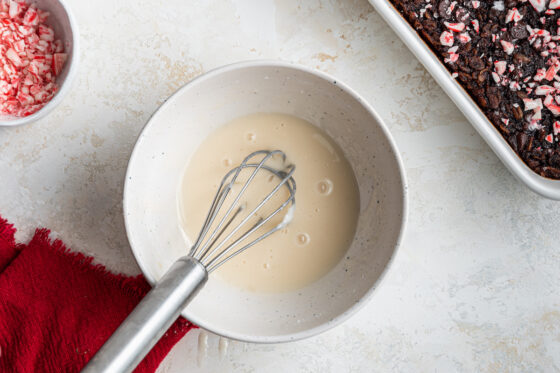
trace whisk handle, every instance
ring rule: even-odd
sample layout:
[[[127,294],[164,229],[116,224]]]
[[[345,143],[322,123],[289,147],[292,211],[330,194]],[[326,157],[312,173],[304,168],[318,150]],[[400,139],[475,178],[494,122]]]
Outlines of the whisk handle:
[[[123,322],[82,371],[87,373],[114,372],[131,372],[142,360],[177,318],[181,312],[207,281],[208,273],[202,264],[192,257],[183,257],[176,261],[160,280]]]

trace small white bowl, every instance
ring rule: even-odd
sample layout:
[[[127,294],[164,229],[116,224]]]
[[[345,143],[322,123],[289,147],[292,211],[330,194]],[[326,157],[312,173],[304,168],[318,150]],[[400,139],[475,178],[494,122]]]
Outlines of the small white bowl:
[[[129,162],[124,190],[124,216],[128,237],[134,254],[147,280],[153,284],[178,257],[186,255],[188,249],[182,235],[177,208],[177,193],[185,166],[193,153],[204,138],[218,127],[235,118],[257,112],[273,112],[290,114],[305,119],[326,131],[342,148],[354,169],[360,190],[361,209],[355,240],[342,261],[323,278],[298,291],[274,294],[258,294],[233,287],[211,277],[207,284],[182,314],[197,325],[225,337],[248,342],[271,343],[302,339],[324,331],[340,323],[356,311],[373,293],[387,269],[400,242],[406,218],[406,183],[401,159],[389,132],[376,112],[360,96],[345,85],[321,72],[282,62],[257,61],[229,65],[210,72],[190,82],[173,95],[151,118],[140,135]]]
[[[12,117],[4,115],[0,115],[0,126],[17,126],[30,123],[44,117],[56,107],[63,99],[70,89],[73,81],[77,73],[79,62],[79,37],[78,26],[70,9],[64,0],[35,0],[32,4],[36,4],[37,8],[51,13],[46,23],[55,31],[55,39],[60,39],[63,43],[68,57],[63,69],[56,79],[58,90],[55,95],[46,105],[36,112],[26,117]]]

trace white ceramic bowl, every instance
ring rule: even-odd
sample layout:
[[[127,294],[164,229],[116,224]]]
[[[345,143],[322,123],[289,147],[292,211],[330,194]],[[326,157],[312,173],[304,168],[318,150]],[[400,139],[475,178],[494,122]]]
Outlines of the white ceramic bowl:
[[[192,303],[183,311],[183,315],[196,324],[219,335],[242,341],[272,343],[305,338],[326,330],[340,323],[359,308],[372,294],[389,265],[401,238],[406,217],[406,183],[400,156],[386,127],[375,111],[351,89],[326,74],[299,66],[279,62],[257,61],[226,66],[210,72],[190,82],[171,97],[151,118],[140,135],[129,162],[124,190],[124,215],[128,237],[134,254],[146,278],[153,284],[177,258],[188,253],[179,222],[177,194],[183,171],[190,157],[204,138],[221,125],[235,118],[257,112],[278,112],[298,116],[322,128],[340,145],[353,167],[360,189],[361,209],[356,237],[343,260],[324,277],[307,287],[297,291],[277,294],[257,294],[235,288],[211,278]]]
[[[67,4],[62,0],[34,0],[32,4],[36,4],[38,9],[44,10],[51,13],[46,23],[55,30],[55,39],[60,39],[64,44],[68,57],[63,69],[56,79],[58,90],[54,97],[43,107],[39,110],[31,115],[24,117],[13,117],[0,115],[0,126],[16,126],[30,123],[39,119],[45,116],[55,108],[63,99],[70,89],[72,82],[76,76],[79,62],[79,34],[77,24]]]

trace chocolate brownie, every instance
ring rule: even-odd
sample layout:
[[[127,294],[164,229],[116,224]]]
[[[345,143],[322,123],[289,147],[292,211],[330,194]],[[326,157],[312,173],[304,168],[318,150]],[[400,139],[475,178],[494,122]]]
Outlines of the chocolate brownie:
[[[440,58],[460,84],[464,87],[511,146],[532,170],[545,177],[560,179],[560,42],[560,0],[506,0],[502,1],[448,0],[390,0]]]

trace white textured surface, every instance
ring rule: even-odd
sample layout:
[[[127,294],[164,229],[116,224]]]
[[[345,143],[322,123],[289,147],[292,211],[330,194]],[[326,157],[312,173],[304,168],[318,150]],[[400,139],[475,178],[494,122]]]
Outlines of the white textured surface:
[[[119,1],[101,0],[94,2],[70,1],[82,33],[82,63],[77,81],[66,100],[48,117],[27,127],[0,129],[0,213],[19,227],[18,239],[25,240],[36,226],[49,226],[73,248],[93,255],[112,269],[136,274],[138,270],[128,247],[121,216],[121,194],[126,163],[136,136],[152,112],[177,88],[203,71],[231,62],[259,58],[278,58],[329,71],[370,100],[387,122],[403,154],[410,186],[410,217],[407,236],[392,269],[372,301],[352,319],[336,329],[306,341],[280,345],[245,345],[231,341],[226,354],[220,354],[218,337],[209,336],[207,356],[197,351],[198,330],[187,335],[173,350],[160,368],[162,372],[268,371],[442,371],[512,371],[541,372],[560,371],[560,222],[558,204],[538,197],[515,180],[365,0],[347,1],[240,0],[219,2],[167,0]]]

